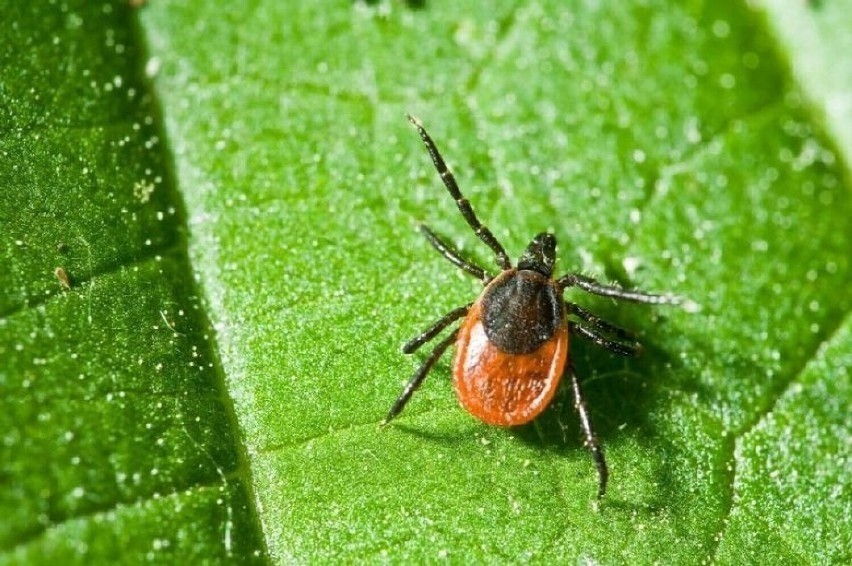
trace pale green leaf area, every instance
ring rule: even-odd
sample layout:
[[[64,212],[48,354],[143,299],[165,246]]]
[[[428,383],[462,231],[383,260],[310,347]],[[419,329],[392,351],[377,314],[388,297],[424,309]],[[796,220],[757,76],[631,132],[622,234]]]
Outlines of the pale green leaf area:
[[[197,563],[262,557],[264,550],[235,435],[231,404],[224,392],[210,330],[200,303],[187,258],[182,203],[174,190],[155,108],[141,76],[142,52],[134,34],[134,16],[125,3],[39,3],[3,2],[0,35],[0,298],[0,563],[19,564],[149,562]]]
[[[157,0],[132,15],[126,3],[5,8],[0,55],[0,228],[4,269],[0,278],[0,511],[0,562],[41,563],[61,558],[82,562],[241,562],[268,555],[273,562],[636,563],[845,563],[852,557],[849,447],[851,316],[849,158],[836,98],[852,78],[803,73],[788,22],[793,12],[837,45],[849,1],[751,9],[734,2],[258,2],[221,5]],[[450,309],[473,300],[482,286],[439,257],[414,229],[424,221],[494,273],[494,259],[460,218],[404,113],[423,119],[478,213],[515,258],[536,232],[552,231],[560,242],[559,272],[578,270],[609,282],[687,297],[684,307],[627,305],[569,290],[568,297],[638,334],[646,354],[627,361],[576,338],[571,350],[612,473],[606,498],[595,499],[597,479],[567,391],[534,425],[508,430],[486,426],[460,410],[450,384],[448,354],[396,422],[381,430],[378,424],[428,349],[406,358],[398,346]],[[62,289],[54,268],[66,269],[72,289]],[[828,59],[809,44],[808,65]]]
[[[850,1],[830,2],[819,0],[810,0],[803,2],[788,2],[784,0],[756,0],[756,4],[764,8],[768,13],[767,23],[780,42],[788,47],[783,54],[788,59],[797,84],[811,101],[811,115],[825,124],[825,129],[837,140],[838,148],[848,162],[852,145],[852,94],[850,90],[850,78],[852,74],[852,58],[837,55],[848,53],[852,50],[852,36],[848,25]]]
[[[243,9],[160,1],[141,12],[179,181],[190,212],[190,254],[210,303],[225,374],[244,433],[269,554],[277,562],[449,560],[455,562],[745,563],[770,556],[777,562],[842,562],[850,551],[848,380],[850,282],[849,183],[834,141],[821,132],[765,21],[766,15],[733,3],[589,3],[535,2],[442,4],[255,3]],[[413,227],[425,221],[492,270],[493,260],[460,218],[404,115],[407,111],[424,120],[481,217],[516,257],[534,233],[548,229],[559,237],[561,270],[577,269],[628,286],[675,293],[693,301],[684,307],[623,306],[571,292],[569,296],[638,333],[647,350],[642,358],[625,362],[577,339],[574,356],[611,469],[610,491],[600,504],[594,498],[596,478],[568,396],[534,426],[508,431],[484,426],[457,408],[444,360],[392,426],[376,426],[425,352],[406,359],[398,346],[449,309],[474,299],[479,287],[435,254]]]
[[[154,81],[175,155],[177,180],[189,207],[190,253],[210,305],[225,375],[245,436],[266,541],[273,561],[506,562],[743,563],[770,556],[778,563],[841,562],[850,552],[848,377],[850,285],[849,180],[837,142],[822,132],[762,13],[732,2],[553,2],[481,3],[256,3],[242,8],[158,1],[140,14],[158,74]],[[636,332],[647,348],[643,358],[625,361],[576,339],[573,353],[611,469],[609,493],[599,504],[595,499],[596,476],[567,395],[535,425],[507,431],[482,425],[459,409],[449,382],[449,360],[441,362],[396,423],[379,430],[378,423],[428,349],[406,359],[398,346],[445,312],[474,298],[480,287],[440,258],[414,229],[424,221],[493,271],[493,260],[458,215],[405,115],[419,116],[438,143],[479,214],[515,257],[535,233],[550,229],[560,240],[560,270],[579,270],[624,285],[675,293],[691,300],[685,307],[624,306],[571,291],[570,297]],[[802,17],[819,17],[816,5]]]

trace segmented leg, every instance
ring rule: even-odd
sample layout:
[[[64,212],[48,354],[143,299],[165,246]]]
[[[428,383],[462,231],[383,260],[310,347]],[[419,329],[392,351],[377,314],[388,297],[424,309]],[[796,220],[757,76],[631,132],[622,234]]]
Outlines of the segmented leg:
[[[414,125],[429,153],[434,165],[447,189],[456,202],[458,208],[466,221],[480,239],[493,250],[496,256],[497,263],[503,271],[511,268],[511,262],[505,250],[488,228],[479,221],[469,202],[462,194],[453,175],[449,170],[434,142],[418,120],[410,115],[407,115],[408,120]]]
[[[621,343],[634,351],[634,354],[638,354],[641,350],[641,345],[637,342],[632,334],[626,330],[610,323],[600,318],[584,308],[572,303],[566,302],[565,305],[568,314],[574,314],[590,326],[584,328],[602,338],[606,338],[600,333],[607,333],[614,336],[620,341],[627,341]],[[585,326],[581,324],[578,326]]]
[[[579,382],[573,367],[569,362],[568,369],[571,379],[571,385],[576,409],[578,413],[583,431],[585,436],[585,443],[591,453],[597,469],[599,482],[598,491],[598,498],[602,498],[605,494],[608,477],[608,470],[603,452],[594,432]]]
[[[459,255],[459,253],[448,244],[441,239],[425,225],[421,224],[419,228],[432,246],[445,258],[464,271],[485,282],[490,281],[491,277],[484,269],[468,261]]]
[[[631,344],[627,344],[610,339],[589,328],[572,321],[568,322],[569,329],[572,333],[576,333],[591,341],[597,345],[605,348],[617,354],[628,357],[635,356],[642,352],[641,344],[634,342]]]
[[[443,316],[428,329],[421,334],[407,342],[402,348],[402,352],[406,354],[410,354],[414,352],[424,344],[432,339],[450,324],[466,315],[473,303],[457,308]]]
[[[421,384],[433,366],[445,351],[449,345],[456,340],[459,330],[456,329],[438,344],[409,381],[381,424],[386,425],[402,411],[415,391]]]
[[[593,327],[613,335],[620,339],[633,341],[634,337],[630,332],[622,328],[612,324],[592,313],[584,308],[572,303],[566,302],[565,306],[569,314],[574,314],[585,322],[589,324]]]
[[[574,273],[565,275],[557,280],[560,289],[564,289],[568,287],[575,286],[589,293],[597,295],[635,302],[653,304],[678,304],[681,300],[676,296],[654,294],[637,291],[626,290],[617,286],[606,285],[599,282],[592,278],[579,274]]]

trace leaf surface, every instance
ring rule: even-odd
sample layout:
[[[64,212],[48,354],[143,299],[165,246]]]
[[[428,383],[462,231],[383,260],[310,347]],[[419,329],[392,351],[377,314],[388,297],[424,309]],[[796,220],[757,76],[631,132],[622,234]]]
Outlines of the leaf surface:
[[[266,3],[226,13],[164,4],[144,13],[144,26],[162,68],[155,84],[165,103],[168,133],[175,146],[179,181],[192,211],[193,257],[211,299],[224,368],[242,420],[270,551],[275,559],[511,560],[694,561],[698,557],[735,562],[742,556],[735,539],[756,531],[782,562],[817,555],[834,561],[850,550],[841,530],[850,507],[829,502],[814,489],[794,506],[763,483],[792,469],[842,485],[849,473],[840,461],[815,469],[813,450],[824,456],[843,451],[847,401],[827,405],[819,423],[795,430],[824,439],[780,460],[757,457],[780,448],[772,423],[782,409],[793,420],[808,406],[781,402],[811,380],[838,383],[841,363],[816,360],[848,347],[849,279],[848,187],[835,142],[816,126],[802,92],[788,74],[762,15],[734,4],[563,4],[540,2],[457,8],[395,4],[281,7]],[[534,427],[508,431],[484,427],[460,411],[447,384],[448,362],[441,363],[396,424],[382,431],[376,425],[424,353],[409,361],[396,354],[398,346],[443,313],[476,297],[477,287],[440,261],[412,228],[425,220],[490,269],[494,264],[457,215],[415,134],[402,119],[407,111],[422,118],[481,216],[508,248],[517,254],[536,231],[551,230],[559,237],[562,270],[578,269],[630,286],[678,293],[701,309],[623,307],[571,293],[572,298],[638,332],[649,352],[641,360],[618,360],[574,340],[574,354],[613,473],[607,500],[596,506],[594,469],[581,445],[569,399]],[[823,517],[819,529],[790,529],[780,541],[767,521],[749,512],[769,497],[779,513]]]
[[[849,366],[851,347],[849,140],[842,101],[852,79],[841,64],[835,74],[818,71],[847,37],[839,29],[850,3],[677,3],[500,2],[445,5],[436,2],[191,4],[171,1],[144,6],[136,31],[124,7],[88,9],[75,36],[73,10],[8,30],[5,61],[30,61],[20,82],[4,81],[0,109],[15,125],[3,139],[3,226],[9,225],[0,322],[0,381],[8,422],[0,468],[8,519],[0,523],[6,558],[34,561],[62,553],[109,558],[126,543],[138,555],[217,560],[268,555],[274,562],[373,561],[676,563],[842,563],[850,560]],[[647,352],[624,361],[576,338],[570,347],[612,473],[607,497],[597,503],[595,469],[584,448],[568,391],[535,425],[505,431],[478,423],[459,408],[449,383],[449,356],[439,364],[398,420],[383,430],[377,425],[430,347],[407,359],[398,346],[449,310],[474,299],[482,287],[439,258],[414,228],[425,222],[493,273],[496,264],[461,219],[404,115],[418,115],[437,142],[480,217],[516,258],[533,235],[547,229],[559,239],[559,273],[575,270],[630,287],[687,297],[686,308],[625,305],[571,291],[566,297],[637,333]],[[151,73],[166,132],[138,74],[143,67]],[[64,292],[53,272],[61,264],[74,281]],[[204,301],[198,299],[185,256],[187,249]]]
[[[263,548],[234,431],[230,401],[224,393],[210,331],[189,269],[184,231],[185,215],[174,186],[153,103],[141,76],[142,53],[134,33],[134,16],[124,3],[103,4],[80,2],[62,5],[5,3],[0,58],[0,225],[2,264],[0,283],[0,563],[104,563],[153,561],[183,563],[261,558]]]

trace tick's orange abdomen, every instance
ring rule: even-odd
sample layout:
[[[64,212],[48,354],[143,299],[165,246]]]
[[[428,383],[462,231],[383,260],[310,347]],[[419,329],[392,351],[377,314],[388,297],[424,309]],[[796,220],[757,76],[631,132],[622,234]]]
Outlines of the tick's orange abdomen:
[[[549,404],[558,388],[565,366],[568,348],[568,336],[566,323],[560,322],[551,337],[532,352],[521,354],[506,353],[487,337],[482,317],[481,302],[476,302],[460,327],[453,364],[453,383],[460,402],[465,409],[480,420],[493,425],[510,426],[525,424],[537,417]]]

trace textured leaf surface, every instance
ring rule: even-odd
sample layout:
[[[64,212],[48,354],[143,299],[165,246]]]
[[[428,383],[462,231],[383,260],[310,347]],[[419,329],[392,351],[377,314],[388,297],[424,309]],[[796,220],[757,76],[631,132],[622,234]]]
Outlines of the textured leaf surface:
[[[259,556],[262,548],[239,457],[216,359],[188,266],[180,200],[173,190],[151,100],[139,78],[140,51],[133,34],[133,16],[124,4],[79,3],[67,5],[4,3],[0,48],[0,229],[2,234],[0,290],[0,563],[31,563],[190,562]]]
[[[2,52],[8,61],[31,60],[24,80],[3,82],[1,113],[16,125],[3,139],[3,233],[10,270],[3,274],[0,386],[7,420],[1,464],[4,558],[34,561],[69,551],[109,558],[125,545],[138,555],[216,560],[258,555],[252,512],[258,513],[271,558],[278,562],[425,561],[650,563],[849,562],[851,353],[849,144],[837,102],[852,82],[846,72],[805,74],[846,38],[837,29],[850,3],[763,4],[758,12],[737,3],[612,3],[512,2],[460,5],[410,2],[219,5],[158,1],[141,9],[142,60],[123,9],[93,11],[73,50],[61,48],[76,19],[61,11],[49,30],[35,17]],[[600,504],[594,498],[596,479],[567,396],[535,425],[506,431],[481,425],[457,408],[445,359],[394,425],[380,431],[378,423],[425,352],[405,359],[398,346],[449,309],[472,300],[480,287],[441,260],[413,228],[424,221],[490,269],[494,261],[461,220],[403,114],[419,115],[438,142],[479,214],[515,256],[535,233],[550,229],[560,241],[560,272],[577,269],[623,285],[682,294],[701,308],[623,306],[571,292],[570,298],[638,333],[647,350],[642,358],[624,361],[577,339],[571,347],[611,469],[610,491]],[[186,218],[173,191],[150,102],[135,77],[142,64],[153,74]],[[185,261],[184,222],[189,226],[189,254],[207,303],[200,309]],[[796,50],[797,42],[815,29],[828,45]],[[76,282],[63,292],[53,271],[62,264]],[[205,316],[214,324],[219,361],[205,332]],[[242,464],[237,437],[244,439],[249,458]],[[789,26],[793,13],[808,25]]]
[[[270,552],[276,558],[510,559],[689,562],[712,557],[737,562],[743,536],[760,540],[783,562],[813,556],[836,560],[850,550],[841,526],[851,513],[841,494],[830,500],[823,489],[850,483],[843,453],[848,447],[848,389],[830,403],[832,388],[845,379],[844,363],[831,357],[848,352],[849,272],[848,189],[831,142],[817,129],[765,30],[762,16],[730,3],[577,5],[537,2],[459,8],[433,3],[420,7],[390,3],[280,8],[268,3],[229,13],[161,4],[142,17],[155,55],[163,66],[157,80],[197,243],[192,253],[212,300],[225,369],[245,431]],[[612,468],[611,491],[601,507],[594,505],[594,474],[567,402],[534,428],[508,431],[484,427],[458,410],[442,363],[397,424],[384,431],[375,426],[416,364],[397,355],[398,345],[442,313],[475,297],[476,287],[439,260],[412,228],[425,220],[487,265],[493,265],[454,211],[403,113],[420,116],[437,139],[483,219],[515,254],[535,232],[549,228],[560,238],[562,269],[578,268],[630,285],[679,293],[702,305],[700,314],[579,299],[640,333],[649,350],[643,359],[623,362],[575,341],[575,354]],[[808,414],[808,402],[824,406],[813,425],[784,429]],[[802,517],[781,535],[770,522],[789,513]],[[781,443],[777,434],[796,434],[797,444]],[[755,513],[772,501],[775,516]],[[788,493],[802,494],[792,507]]]

